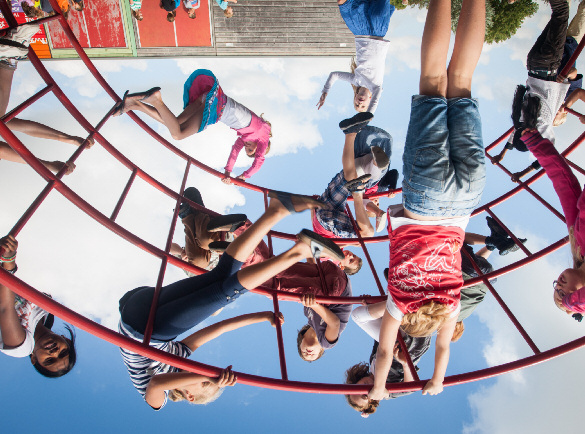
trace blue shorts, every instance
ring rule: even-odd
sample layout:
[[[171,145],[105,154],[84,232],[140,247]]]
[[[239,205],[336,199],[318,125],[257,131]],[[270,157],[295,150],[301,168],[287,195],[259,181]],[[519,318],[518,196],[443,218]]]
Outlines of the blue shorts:
[[[412,99],[410,119],[403,158],[403,204],[406,209],[418,215],[437,217],[469,216],[479,203],[485,184],[485,160],[478,103],[476,99],[464,98],[447,99],[442,97],[415,95]]]
[[[352,33],[357,36],[371,36],[384,37],[388,29],[390,19],[396,8],[388,2],[390,0],[347,0],[344,4],[339,5],[340,13],[347,26]]]

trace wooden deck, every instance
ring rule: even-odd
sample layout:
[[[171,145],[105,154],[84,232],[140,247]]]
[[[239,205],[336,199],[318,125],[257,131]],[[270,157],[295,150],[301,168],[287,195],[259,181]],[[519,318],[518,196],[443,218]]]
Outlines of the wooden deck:
[[[225,18],[223,11],[214,0],[210,0],[211,5],[212,47],[202,47],[137,48],[137,57],[198,56],[348,56],[355,54],[354,38],[341,18],[336,0],[241,0],[236,4],[230,3],[234,10],[233,18]]]

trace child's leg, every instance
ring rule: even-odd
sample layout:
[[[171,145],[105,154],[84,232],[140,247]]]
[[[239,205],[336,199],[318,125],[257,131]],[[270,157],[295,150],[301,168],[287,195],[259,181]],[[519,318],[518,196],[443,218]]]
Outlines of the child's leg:
[[[486,240],[486,236],[485,236],[478,234],[466,232],[464,242],[470,245],[476,245],[481,244],[485,245]]]
[[[551,0],[550,4],[552,11],[551,18],[543,31],[534,44],[527,57],[527,66],[528,70],[556,70],[560,65],[564,49],[566,38],[569,13],[569,7],[566,0]]]
[[[67,134],[40,123],[34,121],[15,118],[7,123],[7,126],[12,130],[21,132],[30,136],[59,141],[77,146],[79,146],[83,143],[84,139],[76,136],[71,136]]]
[[[14,73],[15,69],[14,69],[0,65],[0,117],[7,113],[6,112],[8,106],[12,83]]]
[[[197,133],[200,127],[203,114],[204,105],[199,101],[189,104],[181,114],[176,117],[165,104],[162,99],[160,91],[158,91],[141,101],[142,96],[132,97],[127,98],[124,108],[124,112],[131,110],[137,110],[142,112],[159,122],[165,125],[175,140],[180,140]]]
[[[342,162],[344,177],[347,182],[356,178],[357,178],[357,174],[355,164],[354,144],[357,133],[350,133],[345,135],[345,139],[344,146],[342,154]]]
[[[583,37],[585,33],[585,1],[581,0],[578,6],[576,15],[574,16],[569,25],[567,31],[567,37],[572,37],[579,43]]]
[[[237,279],[242,286],[247,289],[253,289],[261,285],[269,279],[290,267],[300,261],[311,256],[311,251],[309,245],[298,241],[292,248],[285,252],[260,263],[255,264],[245,268],[237,272]]]
[[[270,231],[273,226],[290,213],[277,197],[272,197],[267,209],[263,215],[244,232],[231,243],[226,250],[226,253],[237,261],[244,262],[249,257],[265,235]],[[317,202],[310,198],[303,196],[292,195],[292,203],[296,211],[300,211],[315,208],[317,208]],[[264,282],[267,278],[258,283]]]
[[[447,98],[451,98],[462,97],[467,98],[471,97],[471,88],[472,76],[482,51],[485,35],[485,0],[464,0],[463,2],[457,29],[454,48],[448,68],[448,75]]]
[[[351,194],[354,200],[355,218],[360,231],[360,235],[363,237],[367,237],[372,236],[375,232],[367,214],[363,201],[363,192],[356,192]]]
[[[421,44],[421,71],[419,87],[419,92],[422,95],[435,96],[446,96],[447,90],[447,72],[446,67],[451,31],[451,0],[431,0],[428,11]]]

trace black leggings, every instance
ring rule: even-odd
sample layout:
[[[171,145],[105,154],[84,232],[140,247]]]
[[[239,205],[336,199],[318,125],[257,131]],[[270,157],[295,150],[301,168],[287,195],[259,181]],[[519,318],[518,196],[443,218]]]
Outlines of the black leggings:
[[[550,4],[552,9],[552,14],[550,20],[530,51],[527,57],[527,66],[528,70],[543,70],[554,71],[559,68],[563,55],[569,16],[569,6],[567,0],[550,0]]]
[[[242,262],[237,261],[224,252],[216,268],[204,274],[184,279],[161,288],[153,330],[152,338],[161,341],[168,341],[173,340],[179,335],[189,330],[212,315],[214,312],[232,302],[247,291],[238,281],[237,272],[242,267]],[[119,301],[122,322],[140,334],[144,334],[153,297],[154,287],[140,287],[126,293]]]

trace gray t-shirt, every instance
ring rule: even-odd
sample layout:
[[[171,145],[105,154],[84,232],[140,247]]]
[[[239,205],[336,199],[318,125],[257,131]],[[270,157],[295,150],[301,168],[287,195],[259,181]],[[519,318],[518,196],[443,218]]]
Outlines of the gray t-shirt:
[[[325,333],[327,325],[321,317],[310,308],[304,306],[304,314],[308,319],[308,323],[315,331],[320,345],[325,349],[329,349],[336,345],[339,339],[339,336],[334,342],[330,342],[325,338]],[[345,328],[349,320],[353,306],[350,304],[345,305],[337,304],[333,304],[329,305],[323,305],[330,310],[339,318],[340,322],[339,334],[341,334]],[[352,296],[351,282],[348,277],[346,287],[341,296],[344,297],[348,297]]]
[[[400,332],[407,348],[412,361],[415,366],[417,365],[421,357],[429,350],[431,342],[431,336],[423,337],[413,337],[400,330]],[[393,359],[388,375],[387,380],[388,383],[396,383],[404,381],[404,375],[403,366],[395,359]],[[373,348],[370,358],[370,372],[375,372],[375,365],[378,346],[378,342],[375,342]],[[390,393],[388,399],[393,399],[402,396],[408,395],[414,392],[397,392],[395,393]]]

